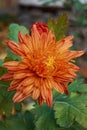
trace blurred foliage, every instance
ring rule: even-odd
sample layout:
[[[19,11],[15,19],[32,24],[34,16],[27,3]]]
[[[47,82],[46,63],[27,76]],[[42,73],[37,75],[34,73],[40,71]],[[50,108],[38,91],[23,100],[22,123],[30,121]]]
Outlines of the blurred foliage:
[[[54,91],[53,105],[52,107],[46,106],[48,105],[44,103],[44,105],[43,106],[39,106],[37,103],[33,103],[33,104],[32,108],[30,103],[30,105],[28,105],[29,103],[27,102],[27,105],[29,106],[33,109],[24,108],[22,107],[24,103],[24,102],[14,104],[12,100],[14,93],[15,92],[11,92],[7,91],[8,88],[10,84],[10,82],[0,81],[0,130],[86,130],[87,128],[87,84],[83,84],[83,79],[78,79],[71,83],[69,83],[69,84],[68,90],[69,88],[69,93],[67,97],[65,94],[61,94],[56,91]],[[53,20],[49,20],[48,23],[49,28],[51,28],[54,32],[56,36],[56,39],[59,40],[64,37],[67,30],[67,25],[68,27],[67,20],[68,22],[66,14],[64,14],[60,16],[56,22],[56,24]],[[9,28],[9,39],[14,41],[18,43],[18,32],[20,31],[24,34],[29,33],[27,29],[25,27],[17,25],[18,24],[11,24]],[[11,53],[7,52],[7,57],[3,60],[0,61],[0,76],[7,72],[7,70],[2,67],[2,63],[5,62],[12,60],[20,60],[19,57],[14,57],[16,56],[11,54]]]
[[[82,3],[78,0],[66,0],[64,6],[66,8],[71,8],[72,10],[73,11],[77,13],[79,15],[75,17],[75,21],[74,22],[79,25],[86,25],[87,24],[87,20],[85,11],[87,8],[87,4],[86,3],[84,4]]]
[[[4,24],[2,25],[5,26],[10,25],[8,24],[14,21],[15,21],[15,17],[7,13],[3,14],[1,14],[0,17],[0,23]]]
[[[51,4],[51,5],[54,4],[54,3],[59,1],[60,3],[60,0],[38,0],[43,3],[42,4],[43,6],[47,6]],[[62,0],[61,1],[62,3]]]

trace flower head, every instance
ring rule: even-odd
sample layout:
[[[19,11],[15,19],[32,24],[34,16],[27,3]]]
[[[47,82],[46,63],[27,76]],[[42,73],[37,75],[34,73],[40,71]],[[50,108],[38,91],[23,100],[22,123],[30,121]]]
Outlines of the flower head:
[[[8,46],[13,53],[21,57],[21,61],[12,61],[4,63],[3,66],[8,69],[8,73],[1,77],[2,80],[10,80],[12,81],[10,85],[9,90],[16,90],[16,93],[13,99],[15,103],[16,102],[19,102],[25,99],[31,95],[33,99],[38,100],[39,103],[42,104],[45,102],[50,106],[52,105],[52,90],[55,89],[59,92],[63,94],[64,93],[68,94],[67,84],[72,81],[74,80],[72,79],[77,77],[75,73],[79,70],[79,67],[74,64],[73,63],[73,58],[75,58],[80,56],[85,52],[81,51],[72,51],[69,49],[73,44],[72,42],[73,36],[69,36],[57,42],[54,34],[50,29],[49,32],[47,26],[43,26],[44,24],[37,23],[32,26],[31,31],[31,35],[25,34],[27,35],[23,35],[20,31],[18,36],[19,38],[19,42],[17,45],[15,42],[7,40],[7,44]]]

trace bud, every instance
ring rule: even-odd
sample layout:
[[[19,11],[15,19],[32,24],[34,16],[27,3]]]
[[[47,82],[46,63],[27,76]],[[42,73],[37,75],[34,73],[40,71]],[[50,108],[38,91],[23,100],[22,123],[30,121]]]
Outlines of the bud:
[[[41,22],[36,22],[38,23],[33,24],[31,28],[32,30],[35,25],[40,35],[44,32],[47,33],[48,33],[48,27],[45,23]]]

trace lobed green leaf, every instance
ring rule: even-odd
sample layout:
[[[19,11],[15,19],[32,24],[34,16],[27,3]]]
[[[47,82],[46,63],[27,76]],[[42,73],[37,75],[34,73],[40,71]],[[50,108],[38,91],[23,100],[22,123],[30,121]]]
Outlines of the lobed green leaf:
[[[69,89],[68,87],[69,93],[74,92],[87,92],[87,84],[83,84],[83,79],[78,79],[73,82],[69,84]]]
[[[34,130],[35,128],[34,120],[34,116],[30,111],[26,111],[24,114],[24,117],[28,130]]]
[[[11,24],[9,27],[9,29],[8,38],[13,41],[17,43],[18,43],[18,32],[20,31],[24,34],[28,34],[29,33],[29,29],[28,31],[27,28],[23,26],[21,26],[17,24]]]
[[[85,94],[71,93],[70,95],[65,97],[66,96],[62,96],[58,101],[58,99],[56,100],[54,105],[55,115],[56,120],[57,124],[61,126],[61,127],[65,127],[66,128],[71,126],[74,122],[75,121],[77,121],[81,126],[82,124],[82,126],[87,128],[87,95]]]
[[[68,26],[68,21],[67,14],[65,13],[61,15],[60,15],[58,19],[55,21],[53,19],[49,19],[48,24],[49,29],[53,29],[52,30],[54,33],[56,37],[57,42],[59,40],[60,40],[65,37],[65,34],[67,30]]]
[[[39,106],[34,109],[33,108],[33,113],[35,118],[35,122],[36,130],[60,130],[57,124],[56,123],[56,122],[54,118],[54,114],[53,109],[49,107],[46,105],[45,105],[41,107]]]

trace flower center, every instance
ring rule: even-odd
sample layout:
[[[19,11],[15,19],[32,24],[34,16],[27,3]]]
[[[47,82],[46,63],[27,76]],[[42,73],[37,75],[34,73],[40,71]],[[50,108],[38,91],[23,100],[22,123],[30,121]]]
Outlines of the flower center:
[[[48,76],[51,76],[51,73],[52,75],[55,67],[54,63],[55,61],[55,57],[53,56],[47,56],[49,57],[45,57],[37,58],[37,57],[32,60],[31,63],[31,64],[30,68],[31,66],[30,70],[33,70],[33,72],[37,73],[35,74],[41,77],[45,77],[44,78]]]
[[[49,56],[45,64],[48,66],[46,67],[50,67],[54,68],[54,63],[55,57],[53,56]]]

